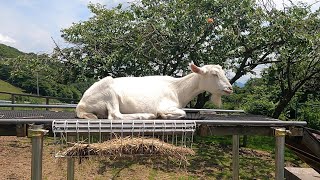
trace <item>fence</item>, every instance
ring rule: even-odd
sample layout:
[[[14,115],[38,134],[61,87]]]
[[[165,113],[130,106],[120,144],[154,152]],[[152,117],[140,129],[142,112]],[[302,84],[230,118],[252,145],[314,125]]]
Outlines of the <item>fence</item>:
[[[68,98],[55,97],[47,96],[41,96],[30,94],[24,94],[16,93],[4,92],[0,91],[0,94],[5,94],[9,95],[11,100],[11,104],[15,104],[16,102],[17,97],[32,97],[41,99],[45,99],[45,104],[48,105],[50,104],[50,100],[56,100],[63,101],[68,103],[73,104],[77,103],[79,100]],[[13,106],[11,108],[13,111],[15,107]],[[48,108],[50,107],[46,107],[46,110],[50,109]],[[7,104],[10,101],[6,101]]]

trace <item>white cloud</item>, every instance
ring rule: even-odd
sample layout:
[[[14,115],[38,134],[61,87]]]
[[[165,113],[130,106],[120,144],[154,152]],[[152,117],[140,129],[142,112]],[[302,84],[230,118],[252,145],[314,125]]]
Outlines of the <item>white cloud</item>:
[[[0,34],[8,36],[15,41],[14,47],[15,47],[24,52],[36,52],[34,53],[44,52],[51,53],[53,49],[54,44],[50,37],[53,37],[61,46],[65,45],[65,43],[60,36],[61,35],[60,30],[71,26],[73,22],[78,22],[82,20],[88,19],[89,11],[86,5],[69,1],[58,0],[54,1],[20,0],[14,0],[8,1],[1,2],[0,11],[0,22],[1,26],[0,30]],[[1,43],[13,45],[8,42],[3,42]]]
[[[0,13],[0,25],[1,23],[0,33],[3,36],[1,42],[5,44],[12,45],[22,51],[27,52],[44,52],[51,53],[53,49],[54,44],[51,38],[52,36],[58,44],[62,47],[68,46],[61,37],[61,30],[69,27],[74,23],[81,21],[87,20],[91,15],[87,6],[90,0],[75,0],[69,1],[60,0],[50,1],[28,0],[18,0],[2,1],[1,0]],[[125,3],[130,2],[133,0],[91,0],[92,3],[99,3],[105,5],[109,8],[115,7],[120,3],[127,4]]]
[[[0,34],[0,43],[8,44],[6,43],[11,44],[15,44],[16,41],[12,38],[8,36]]]

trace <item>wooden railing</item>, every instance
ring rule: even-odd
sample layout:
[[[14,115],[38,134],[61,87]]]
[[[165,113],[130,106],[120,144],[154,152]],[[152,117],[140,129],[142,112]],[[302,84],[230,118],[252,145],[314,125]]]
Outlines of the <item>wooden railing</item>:
[[[35,95],[33,94],[26,94],[16,93],[4,92],[0,91],[0,94],[5,94],[9,95],[11,100],[11,104],[15,104],[16,100],[16,97],[32,97],[41,99],[45,99],[45,104],[48,105],[49,105],[50,101],[50,99],[58,100],[70,103],[70,104],[74,104],[78,103],[79,100],[75,99],[67,98],[56,97]],[[14,107],[11,107],[12,110],[14,110]],[[47,108],[46,108],[47,110],[49,109]]]

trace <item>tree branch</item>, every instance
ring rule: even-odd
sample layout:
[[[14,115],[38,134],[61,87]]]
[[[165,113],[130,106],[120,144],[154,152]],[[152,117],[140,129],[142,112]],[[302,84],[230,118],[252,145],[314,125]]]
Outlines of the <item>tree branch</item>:
[[[287,60],[286,73],[287,77],[288,91],[291,92],[292,92],[291,81],[290,72],[290,68],[291,60],[290,62],[291,57],[290,56]]]
[[[232,84],[237,80],[243,75],[244,75],[243,69],[246,67],[246,63],[250,56],[249,55],[248,53],[246,56],[247,57],[245,57],[240,65],[240,66],[237,71],[235,75],[230,81],[231,85]]]
[[[63,53],[61,49],[53,38],[52,36],[51,38],[53,41],[61,56],[65,59],[67,59],[65,55]]]

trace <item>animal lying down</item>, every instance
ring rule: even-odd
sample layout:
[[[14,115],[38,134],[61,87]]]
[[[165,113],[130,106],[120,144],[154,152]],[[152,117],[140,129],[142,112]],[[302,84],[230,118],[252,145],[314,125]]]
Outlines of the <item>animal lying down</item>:
[[[225,73],[221,66],[217,65],[207,65],[200,67],[190,63],[192,73],[186,76],[179,78],[175,78],[167,76],[126,77],[116,78],[106,77],[95,83],[84,93],[82,98],[76,108],[76,113],[79,118],[92,119],[102,118],[115,119],[153,119],[157,118],[170,119],[177,119],[185,117],[186,113],[181,108],[185,107],[195,96],[205,91],[212,93],[213,97],[212,100],[217,106],[221,106],[221,95],[228,95],[232,93],[232,87],[225,75]]]

